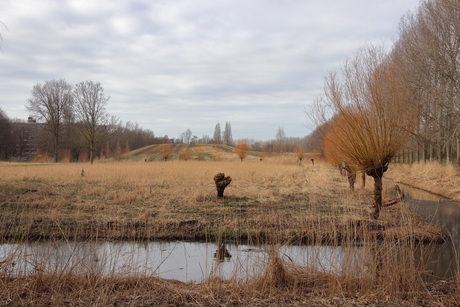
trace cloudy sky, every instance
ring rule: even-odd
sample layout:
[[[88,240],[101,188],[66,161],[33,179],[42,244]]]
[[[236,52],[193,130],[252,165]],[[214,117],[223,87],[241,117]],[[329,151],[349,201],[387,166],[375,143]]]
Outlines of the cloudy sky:
[[[125,123],[130,121],[144,128],[153,130],[155,135],[176,138],[188,128],[200,138],[205,134],[211,136],[217,123],[224,127],[226,121],[231,122],[233,138],[273,139],[280,126],[288,137],[303,137],[312,131],[313,125],[305,114],[305,109],[322,91],[324,77],[327,73],[337,69],[360,47],[370,43],[384,45],[388,50],[397,38],[399,20],[404,14],[417,8],[420,0],[158,0],[0,0],[0,21],[6,25],[0,29],[3,39],[0,43],[0,106],[10,118],[26,119],[29,114],[26,104],[34,85],[52,79],[64,79],[71,84],[87,80],[100,82],[109,98],[107,112],[118,117]]]

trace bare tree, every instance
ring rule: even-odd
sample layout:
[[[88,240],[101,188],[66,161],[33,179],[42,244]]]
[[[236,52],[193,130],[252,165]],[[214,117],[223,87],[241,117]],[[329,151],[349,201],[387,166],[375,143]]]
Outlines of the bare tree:
[[[417,159],[444,159],[449,162],[453,157],[456,142],[457,159],[460,163],[460,128],[457,124],[460,118],[460,102],[459,97],[460,83],[460,6],[457,0],[432,0],[423,2],[416,13],[405,16],[400,25],[400,38],[394,48],[393,55],[418,103],[420,114],[419,126],[415,132],[412,142],[406,145],[406,152],[417,152]]]
[[[12,122],[0,107],[0,159],[7,160],[14,153],[15,145]]]
[[[321,118],[320,122],[327,124],[323,126],[327,130],[329,146],[333,146],[335,153],[340,155],[344,161],[370,176],[374,179],[374,187],[373,218],[378,219],[382,202],[382,177],[394,155],[412,132],[414,123],[411,119],[417,116],[407,85],[400,77],[397,67],[384,52],[382,48],[370,47],[360,50],[353,59],[346,63],[340,75],[333,73],[326,79],[325,96],[322,101],[328,110],[316,113],[326,116]],[[326,118],[327,114],[334,114],[332,119]]]
[[[109,98],[105,96],[104,91],[100,83],[94,83],[91,81],[85,81],[77,84],[74,89],[75,112],[76,118],[78,122],[80,135],[81,135],[85,144],[89,151],[89,159],[92,165],[94,157],[96,150],[96,145],[109,121],[109,117],[105,108]]]
[[[276,134],[276,144],[278,148],[278,152],[282,153],[283,151],[284,153],[286,142],[286,137],[284,129],[285,128],[279,127]]]
[[[189,129],[188,129],[183,133],[182,134],[181,139],[182,137],[182,142],[186,144],[190,144],[192,139],[192,131]]]
[[[59,162],[59,150],[61,130],[64,122],[72,117],[73,98],[72,97],[72,86],[63,79],[46,81],[43,85],[37,83],[32,90],[32,98],[28,99],[27,109],[37,116],[40,120],[44,120],[47,128],[51,133],[53,137],[54,162]]]

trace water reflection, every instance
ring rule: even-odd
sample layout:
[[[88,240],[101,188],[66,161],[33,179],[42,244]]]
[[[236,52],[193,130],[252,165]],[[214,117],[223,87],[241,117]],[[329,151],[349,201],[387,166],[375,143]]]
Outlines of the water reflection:
[[[412,209],[429,222],[442,228],[443,230],[450,238],[445,244],[437,244],[425,247],[423,253],[420,257],[419,261],[425,261],[429,270],[427,273],[432,275],[433,279],[440,278],[444,279],[454,277],[458,269],[458,253],[460,250],[460,203],[442,197],[431,193],[402,184],[398,184],[405,196],[404,203],[409,205]]]
[[[270,255],[274,253],[286,261],[325,272],[343,274],[350,276],[372,272],[379,260],[371,258],[373,246],[283,246],[279,247],[267,246],[263,248],[245,245],[186,242],[147,242],[143,243],[123,242],[114,243],[110,242],[51,242],[47,243],[15,244],[0,244],[0,276],[22,276],[30,274],[70,272],[77,273],[92,273],[104,275],[153,275],[168,279],[174,279],[186,282],[200,282],[214,276],[224,279],[235,278],[240,279],[250,279],[261,274],[267,266]],[[401,189],[405,195],[404,203],[410,206],[429,221],[440,226],[451,236],[452,240],[441,245],[418,246],[416,251],[412,254],[403,246],[380,246],[376,247],[400,252],[398,264],[403,267],[409,265],[421,270],[426,279],[449,278],[454,276],[457,271],[457,251],[460,251],[460,204],[450,201],[400,184]],[[399,244],[393,241],[386,244]]]
[[[0,244],[0,263],[4,263],[0,268],[0,273],[12,276],[16,275],[36,274],[42,272],[51,273],[55,272],[96,273],[104,275],[116,274],[121,275],[131,275],[136,274],[151,275],[188,282],[200,282],[214,275],[224,279],[234,278],[241,279],[250,279],[261,274],[268,263],[269,254],[266,250],[252,246],[228,244],[217,246],[211,243],[179,242],[161,243],[157,242],[141,243],[80,242],[72,243]],[[344,262],[356,262],[356,265],[362,265],[360,248],[354,247],[304,246],[282,246],[276,250],[280,257],[297,264],[313,267],[326,272],[341,272]]]
[[[214,259],[221,262],[226,261],[224,260],[230,261],[232,256],[231,255],[229,251],[226,247],[226,244],[224,243],[217,243],[217,248],[215,253],[214,254]]]

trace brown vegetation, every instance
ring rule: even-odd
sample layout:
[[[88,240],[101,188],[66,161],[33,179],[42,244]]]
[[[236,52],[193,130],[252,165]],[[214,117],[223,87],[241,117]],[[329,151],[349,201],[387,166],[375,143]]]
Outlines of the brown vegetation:
[[[429,163],[401,164],[393,164],[389,170],[388,175],[392,180],[427,191],[439,196],[439,198],[444,197],[454,200],[460,201],[460,179],[458,167],[451,164],[441,164],[437,162],[427,162]]]
[[[165,162],[166,161],[167,161],[169,157],[170,157],[174,150],[174,144],[168,143],[170,144],[162,144],[159,149],[162,156]]]
[[[294,161],[267,158],[267,163],[253,162],[238,166],[231,162],[217,162],[175,161],[166,167],[161,163],[96,163],[90,167],[85,167],[85,177],[81,176],[81,164],[52,165],[48,164],[1,164],[1,187],[2,221],[0,229],[0,237],[6,240],[58,239],[63,237],[77,239],[108,239],[112,240],[131,239],[212,239],[217,228],[225,229],[227,233],[241,241],[261,242],[269,238],[287,241],[308,241],[315,240],[336,241],[344,236],[336,230],[351,224],[365,224],[369,222],[369,194],[364,189],[355,195],[347,194],[346,180],[333,168],[321,163],[310,166],[299,168]],[[215,198],[214,174],[226,169],[231,169],[233,182],[227,189],[227,197],[221,200]],[[385,223],[388,216],[385,211],[381,223]],[[402,212],[408,208],[401,207]],[[391,227],[401,227],[395,224]]]
[[[244,161],[242,160],[246,157],[248,149],[249,149],[249,145],[248,143],[244,141],[241,141],[237,143],[235,147],[235,151],[238,156],[240,159],[240,161]]]
[[[355,57],[345,64],[341,74],[331,74],[326,80],[324,97],[318,105],[317,120],[324,125],[325,142],[329,151],[325,153],[335,163],[343,161],[353,169],[361,171],[374,179],[374,199],[372,216],[375,220],[379,217],[382,204],[382,178],[392,158],[408,138],[415,125],[413,119],[416,115],[416,107],[411,105],[411,95],[408,87],[401,78],[397,66],[385,54],[382,49],[374,47],[368,47],[357,53]],[[325,117],[328,114],[333,114],[332,118]]]
[[[81,275],[74,272],[49,273],[13,278],[2,278],[0,297],[2,301],[21,305],[34,304],[96,304],[147,305],[151,304],[212,305],[322,304],[327,305],[362,304],[380,302],[392,302],[412,304],[432,302],[457,302],[456,291],[450,290],[441,295],[424,282],[420,274],[424,269],[409,261],[414,257],[416,242],[440,240],[440,232],[401,204],[382,209],[381,218],[378,222],[369,219],[369,205],[372,201],[369,191],[362,190],[353,194],[348,192],[346,180],[333,168],[322,163],[299,167],[291,157],[285,159],[268,157],[266,163],[252,162],[243,163],[221,162],[173,161],[166,167],[164,163],[98,163],[85,167],[85,176],[81,176],[81,164],[1,164],[0,199],[2,211],[0,233],[3,242],[18,242],[42,240],[135,240],[153,239],[226,240],[253,244],[272,243],[271,261],[262,274],[249,280],[223,280],[211,278],[201,284],[189,284],[143,276],[123,277],[119,276]],[[297,266],[275,255],[278,244],[327,244],[347,250],[358,242],[367,251],[358,266],[344,267],[340,273],[319,272],[312,267]],[[233,181],[224,199],[216,198],[212,177],[217,171],[231,169]],[[380,255],[384,255],[379,261],[379,267],[369,266]],[[352,253],[346,254],[352,264],[356,262]],[[446,283],[454,289],[457,285]]]
[[[303,145],[300,144],[296,146],[295,154],[297,157],[300,164],[302,161],[305,157],[306,153]]]

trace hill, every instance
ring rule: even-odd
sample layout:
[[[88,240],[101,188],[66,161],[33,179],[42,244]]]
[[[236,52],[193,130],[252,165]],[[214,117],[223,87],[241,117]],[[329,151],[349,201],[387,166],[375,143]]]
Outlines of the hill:
[[[228,161],[239,160],[234,147],[220,144],[199,144],[193,145],[179,144],[177,145],[172,145],[171,151],[172,152],[168,160],[180,160],[178,159],[186,160],[213,161]],[[129,154],[125,154],[124,158],[130,159],[136,161],[163,161],[162,146],[158,144],[156,145],[151,145],[131,151]],[[252,151],[248,151],[246,159],[259,159],[259,152]]]

